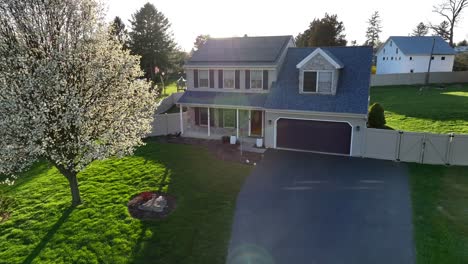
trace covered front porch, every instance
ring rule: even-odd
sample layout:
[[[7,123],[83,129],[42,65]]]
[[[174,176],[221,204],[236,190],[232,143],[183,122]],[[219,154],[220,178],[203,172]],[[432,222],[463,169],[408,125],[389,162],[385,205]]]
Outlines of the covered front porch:
[[[235,136],[238,141],[255,144],[257,138],[264,138],[265,116],[264,111],[259,109],[250,109],[229,107],[195,106],[183,106],[187,108],[187,115],[181,115],[180,123],[182,136],[187,137],[210,139],[220,139],[224,136]]]

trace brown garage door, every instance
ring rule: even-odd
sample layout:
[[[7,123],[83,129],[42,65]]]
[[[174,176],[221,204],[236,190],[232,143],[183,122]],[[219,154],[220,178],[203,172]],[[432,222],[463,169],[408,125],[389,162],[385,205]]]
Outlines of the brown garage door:
[[[277,147],[282,148],[331,153],[350,155],[350,151],[352,128],[348,123],[339,122],[317,121],[309,120],[287,119],[281,119],[277,120]]]

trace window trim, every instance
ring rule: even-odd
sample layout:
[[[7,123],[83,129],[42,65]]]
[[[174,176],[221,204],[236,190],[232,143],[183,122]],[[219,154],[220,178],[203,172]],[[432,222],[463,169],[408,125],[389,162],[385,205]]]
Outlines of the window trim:
[[[263,74],[263,70],[253,69],[255,70],[250,69],[250,89],[257,90],[262,90],[263,88],[264,78]],[[255,89],[252,85],[252,72],[254,72],[255,71],[260,72],[261,80],[261,86],[259,87],[255,87]],[[245,76],[244,77],[245,79]]]
[[[209,74],[210,69],[198,69],[198,88],[209,88],[210,81]],[[206,71],[207,73],[207,85],[206,87],[201,85],[200,79],[201,81],[202,77],[201,79],[201,73],[202,71]]]
[[[237,118],[236,114],[236,110],[234,109],[223,109],[222,114],[222,127],[224,128],[232,128],[230,129],[236,128]],[[232,127],[230,126],[226,126],[225,123],[225,113],[229,111],[233,111],[234,113],[234,125]]]
[[[232,69],[226,70],[227,69],[222,69],[223,73],[223,88],[226,89],[235,89],[235,78],[236,80],[235,75],[235,71],[238,69],[234,69],[230,70]],[[233,73],[233,86],[231,87],[227,87],[225,83],[226,77],[226,71],[232,71]]]
[[[318,86],[321,72],[330,72],[331,74],[331,85],[330,89],[332,90],[333,89],[334,77],[334,71],[332,70],[303,70],[302,73],[302,84],[300,88],[300,93],[309,94],[332,94],[331,92],[329,93],[322,93],[318,91]],[[305,76],[305,72],[315,72],[317,73],[316,82],[316,87],[315,91],[304,91],[304,84]]]

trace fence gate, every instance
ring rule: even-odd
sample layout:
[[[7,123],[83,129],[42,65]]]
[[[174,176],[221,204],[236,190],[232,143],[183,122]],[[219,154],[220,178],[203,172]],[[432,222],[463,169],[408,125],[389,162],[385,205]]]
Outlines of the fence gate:
[[[363,157],[409,162],[413,162],[425,164],[460,165],[468,165],[468,135],[444,134],[419,133],[411,132],[376,129],[368,128],[365,142],[364,153]]]

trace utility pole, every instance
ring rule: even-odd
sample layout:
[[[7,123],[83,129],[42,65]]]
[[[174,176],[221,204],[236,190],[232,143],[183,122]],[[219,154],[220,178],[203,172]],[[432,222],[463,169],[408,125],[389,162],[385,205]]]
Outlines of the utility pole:
[[[425,82],[426,87],[429,83],[430,72],[431,66],[433,55],[435,43],[435,37],[433,37],[432,46],[430,55],[429,60],[428,69],[426,75]]]

